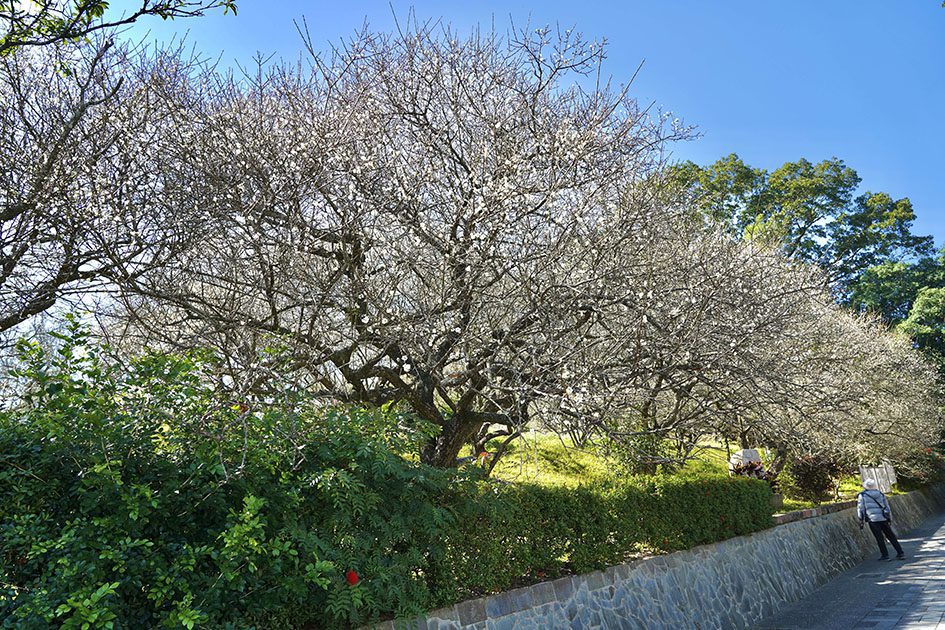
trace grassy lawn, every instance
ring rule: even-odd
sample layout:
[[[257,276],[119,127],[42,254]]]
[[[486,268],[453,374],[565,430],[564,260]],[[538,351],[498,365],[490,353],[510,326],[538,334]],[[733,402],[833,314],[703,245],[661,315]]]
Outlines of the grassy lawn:
[[[619,470],[592,446],[585,449],[576,449],[556,435],[530,432],[522,439],[511,445],[493,472],[493,476],[508,482],[529,483],[551,486],[577,487],[582,483],[606,480],[620,474]],[[719,443],[708,442],[698,451],[696,458],[690,461],[679,471],[672,474],[683,475],[726,474],[728,470],[726,449]],[[853,500],[861,488],[858,476],[850,475],[841,480],[839,491],[839,501]],[[809,501],[785,498],[781,513],[814,507],[819,505]]]
[[[554,434],[544,434],[535,432],[529,434],[509,447],[493,472],[493,476],[506,481],[536,483],[541,485],[575,487],[583,483],[605,480],[622,472],[592,446],[582,449],[575,448]],[[699,451],[697,459],[688,462],[677,475],[722,474],[727,474],[727,456],[724,447],[708,444]]]
[[[505,481],[535,483],[540,485],[574,487],[583,483],[606,480],[613,477],[615,473],[611,464],[591,447],[587,449],[575,449],[555,435],[532,433],[511,445],[493,472],[494,476]]]

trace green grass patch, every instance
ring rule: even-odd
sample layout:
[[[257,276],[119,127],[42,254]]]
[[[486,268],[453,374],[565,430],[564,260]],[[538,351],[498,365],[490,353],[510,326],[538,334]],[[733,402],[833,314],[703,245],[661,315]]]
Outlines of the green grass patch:
[[[614,466],[593,446],[581,450],[569,445],[556,435],[532,433],[510,445],[493,472],[493,476],[504,481],[534,484],[547,487],[568,487],[573,488],[583,484],[593,483],[615,478]]]
[[[680,472],[685,475],[690,474],[700,475],[711,474],[728,474],[728,454],[724,446],[717,442],[708,441],[699,447],[694,453],[695,457],[687,462]]]
[[[555,434],[535,433],[527,435],[510,445],[493,472],[493,476],[504,481],[535,484],[547,487],[575,487],[622,476],[619,465],[608,459],[598,447],[591,445],[584,448],[576,448]],[[716,442],[707,442],[696,451],[696,457],[688,462],[679,470],[661,475],[686,477],[728,474],[727,452],[723,445]],[[473,454],[468,449],[462,454],[467,456]]]

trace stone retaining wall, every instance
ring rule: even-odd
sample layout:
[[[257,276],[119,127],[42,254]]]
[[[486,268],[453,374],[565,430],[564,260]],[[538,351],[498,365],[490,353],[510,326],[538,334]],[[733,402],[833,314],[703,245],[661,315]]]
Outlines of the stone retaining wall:
[[[536,628],[647,628],[745,628],[809,593],[836,574],[877,553],[871,534],[858,528],[855,509],[848,509],[781,525],[757,533],[662,556],[648,558],[588,574],[564,578],[461,603],[429,613],[426,618],[399,627],[438,629],[514,630]],[[945,507],[945,486],[940,486],[890,498],[895,529],[902,535]],[[377,627],[395,628],[390,621]]]

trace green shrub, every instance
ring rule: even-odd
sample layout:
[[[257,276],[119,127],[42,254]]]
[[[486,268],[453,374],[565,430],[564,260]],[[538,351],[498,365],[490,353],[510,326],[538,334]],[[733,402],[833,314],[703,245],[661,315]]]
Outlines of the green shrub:
[[[791,459],[779,476],[779,482],[783,492],[788,498],[819,503],[832,497],[837,481],[843,472],[842,466],[827,457],[819,455],[802,455]]]
[[[906,491],[945,481],[945,460],[940,449],[927,448],[912,454],[896,466],[897,485],[898,489]]]
[[[422,573],[433,557],[451,516],[435,502],[449,482],[444,473],[406,461],[396,451],[410,448],[384,412],[303,409],[297,413],[277,408],[247,409],[242,402],[227,403],[205,386],[198,363],[189,357],[148,356],[127,366],[105,361],[76,329],[56,355],[49,356],[36,346],[22,345],[22,368],[16,373],[27,389],[22,403],[0,417],[0,618],[4,627],[233,627],[335,626],[375,619],[382,613],[414,613],[433,602]],[[346,581],[348,570],[357,573],[357,584]]]
[[[627,429],[636,430],[636,434],[628,435],[617,441],[609,441],[605,443],[606,450],[617,465],[625,472],[632,475],[651,475],[661,472],[667,473],[679,470],[680,465],[673,463],[677,457],[676,446],[672,440],[657,432],[650,432],[649,428],[643,423],[633,423]]]

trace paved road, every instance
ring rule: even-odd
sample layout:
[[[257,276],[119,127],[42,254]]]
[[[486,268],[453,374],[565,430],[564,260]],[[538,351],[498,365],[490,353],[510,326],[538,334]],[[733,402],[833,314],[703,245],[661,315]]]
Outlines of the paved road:
[[[778,630],[913,629],[945,630],[945,515],[937,515],[930,518],[901,541],[908,560],[885,562],[871,559],[839,575],[812,594],[760,623],[759,628]]]

